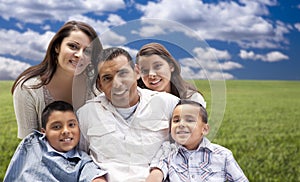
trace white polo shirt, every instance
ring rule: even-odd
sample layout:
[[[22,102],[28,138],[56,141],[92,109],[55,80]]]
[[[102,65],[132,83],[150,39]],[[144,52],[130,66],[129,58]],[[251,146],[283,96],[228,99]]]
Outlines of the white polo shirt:
[[[103,169],[108,170],[108,181],[144,181],[149,173],[149,163],[164,141],[168,140],[169,134],[169,123],[175,106],[180,99],[168,93],[152,91],[138,88],[138,92],[140,96],[140,101],[135,112],[129,122],[125,121],[121,115],[117,112],[115,108],[106,98],[104,93],[89,101],[81,108],[77,112],[80,125],[81,133],[80,147],[87,152],[89,152],[94,161]]]

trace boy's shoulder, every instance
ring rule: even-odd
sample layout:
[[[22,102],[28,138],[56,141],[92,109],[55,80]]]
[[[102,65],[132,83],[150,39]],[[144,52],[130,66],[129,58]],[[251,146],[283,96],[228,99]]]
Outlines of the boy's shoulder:
[[[33,131],[33,132],[29,134],[24,138],[22,139],[21,144],[25,145],[29,144],[42,143],[44,144],[45,143],[44,138],[45,137],[44,134],[36,130]]]
[[[215,154],[223,155],[227,155],[232,153],[231,150],[230,150],[227,148],[221,145],[214,143],[210,143],[210,145],[209,149]]]

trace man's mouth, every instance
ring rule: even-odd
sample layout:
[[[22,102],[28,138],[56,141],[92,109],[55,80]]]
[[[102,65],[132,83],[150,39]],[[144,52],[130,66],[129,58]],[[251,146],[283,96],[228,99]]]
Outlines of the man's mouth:
[[[125,90],[114,91],[113,94],[113,95],[117,96],[121,96],[125,94],[127,91],[127,89],[123,89]]]

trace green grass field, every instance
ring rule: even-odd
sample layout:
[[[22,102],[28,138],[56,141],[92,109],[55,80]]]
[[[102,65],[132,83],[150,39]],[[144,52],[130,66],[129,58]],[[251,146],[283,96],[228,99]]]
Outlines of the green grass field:
[[[230,149],[234,155],[239,164],[250,181],[261,181],[265,182],[272,181],[300,181],[300,139],[300,121],[296,118],[300,118],[300,82],[294,81],[243,81],[231,80],[226,82],[226,108],[224,118],[216,136],[213,141]],[[0,181],[2,181],[8,164],[13,153],[18,144],[17,133],[17,126],[13,110],[12,97],[10,93],[10,88],[13,82],[5,81],[0,81],[0,103],[1,107],[0,114],[0,145],[1,149],[0,156]],[[204,95],[209,106],[210,100],[210,87],[208,81],[195,81],[196,84]]]

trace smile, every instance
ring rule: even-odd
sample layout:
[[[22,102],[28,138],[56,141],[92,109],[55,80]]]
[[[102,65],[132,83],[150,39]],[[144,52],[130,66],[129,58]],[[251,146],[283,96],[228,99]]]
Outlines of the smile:
[[[78,62],[76,61],[70,60],[69,63],[71,63],[75,68],[77,66]]]
[[[65,139],[61,139],[60,141],[65,142],[70,142],[74,139],[72,138],[63,138]]]
[[[160,83],[162,79],[161,79],[154,81],[150,82],[151,85],[155,85],[159,83],[159,81]]]
[[[115,91],[114,90],[113,95],[117,96],[121,96],[125,94],[127,91],[127,89],[123,90]]]
[[[191,132],[185,131],[177,131],[176,134],[189,134]]]

